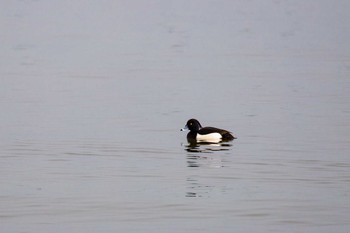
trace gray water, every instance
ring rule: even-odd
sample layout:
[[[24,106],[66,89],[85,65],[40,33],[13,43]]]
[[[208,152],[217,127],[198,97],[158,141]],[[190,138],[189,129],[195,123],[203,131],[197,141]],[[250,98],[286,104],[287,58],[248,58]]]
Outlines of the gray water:
[[[316,232],[349,232],[350,226],[350,1],[272,1],[39,1],[1,1],[0,6],[0,216],[1,232],[17,233],[86,232]],[[203,124],[228,129],[239,138],[235,141],[223,144],[188,146],[185,133],[179,130],[193,116]]]

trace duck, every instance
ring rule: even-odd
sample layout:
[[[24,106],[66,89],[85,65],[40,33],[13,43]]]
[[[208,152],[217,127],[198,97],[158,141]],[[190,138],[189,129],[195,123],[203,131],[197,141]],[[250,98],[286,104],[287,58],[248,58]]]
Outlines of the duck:
[[[190,130],[190,131],[187,135],[187,140],[190,142],[210,142],[217,143],[223,141],[231,141],[237,138],[231,134],[232,133],[228,131],[223,129],[212,127],[202,127],[200,123],[197,119],[193,119],[188,120],[184,128],[181,129],[181,131]]]

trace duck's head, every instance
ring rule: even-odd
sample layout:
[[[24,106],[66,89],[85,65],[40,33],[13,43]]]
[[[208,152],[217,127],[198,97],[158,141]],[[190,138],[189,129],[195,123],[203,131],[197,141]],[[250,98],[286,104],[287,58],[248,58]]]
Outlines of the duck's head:
[[[188,120],[184,128],[180,130],[183,131],[187,129],[193,132],[195,132],[199,131],[202,127],[198,120],[194,119],[189,119],[191,120]]]

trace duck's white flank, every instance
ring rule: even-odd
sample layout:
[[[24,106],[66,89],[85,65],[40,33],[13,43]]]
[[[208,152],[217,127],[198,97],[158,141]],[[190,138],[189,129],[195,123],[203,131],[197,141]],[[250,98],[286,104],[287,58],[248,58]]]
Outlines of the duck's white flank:
[[[219,133],[212,133],[204,135],[202,135],[198,133],[197,134],[196,139],[197,141],[201,141],[216,142],[221,140],[222,138],[221,134]]]

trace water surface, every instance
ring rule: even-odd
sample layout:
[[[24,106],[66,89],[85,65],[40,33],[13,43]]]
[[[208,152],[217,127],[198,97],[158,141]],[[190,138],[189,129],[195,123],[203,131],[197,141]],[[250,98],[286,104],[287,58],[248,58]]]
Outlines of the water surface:
[[[45,1],[14,1],[1,3],[0,88],[0,220],[3,232],[251,232],[347,232],[350,227],[350,124],[350,57],[349,2],[345,1],[306,1],[281,2],[262,1],[105,1],[99,2]],[[190,146],[186,140],[186,134],[180,131],[188,119],[195,117],[204,125],[229,129],[239,138],[235,141],[221,144]]]

